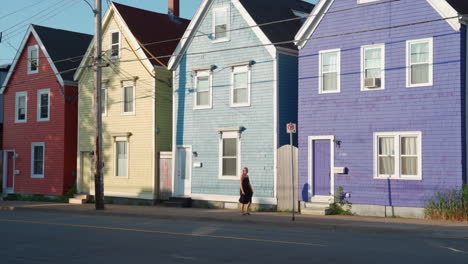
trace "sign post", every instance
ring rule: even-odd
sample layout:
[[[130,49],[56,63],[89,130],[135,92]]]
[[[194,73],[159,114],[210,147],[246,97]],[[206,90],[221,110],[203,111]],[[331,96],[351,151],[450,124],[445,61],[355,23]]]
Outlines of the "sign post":
[[[291,167],[292,195],[292,221],[295,221],[295,188],[294,169],[294,159],[293,136],[296,132],[297,128],[295,123],[288,123],[287,126],[287,132],[290,136],[290,141],[291,161]]]

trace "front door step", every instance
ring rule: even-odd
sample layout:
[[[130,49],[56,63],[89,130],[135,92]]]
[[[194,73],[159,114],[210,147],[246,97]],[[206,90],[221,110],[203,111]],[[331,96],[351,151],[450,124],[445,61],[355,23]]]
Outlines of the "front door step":
[[[73,198],[69,198],[69,204],[83,204],[87,203],[88,199],[89,199],[89,195],[87,194],[75,194]]]
[[[164,203],[166,207],[170,207],[185,208],[190,208],[192,205],[192,199],[189,197],[170,197],[169,200]]]
[[[303,208],[301,208],[301,214],[308,215],[328,215],[330,214],[330,210],[329,208],[331,204],[332,203],[326,202],[305,202]]]

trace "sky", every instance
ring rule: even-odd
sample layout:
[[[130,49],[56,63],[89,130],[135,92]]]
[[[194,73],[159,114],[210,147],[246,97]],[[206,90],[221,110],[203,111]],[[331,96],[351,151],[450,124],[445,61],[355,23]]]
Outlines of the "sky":
[[[86,5],[85,0],[17,0],[11,1],[3,0],[0,9],[0,30],[3,36],[0,45],[0,65],[9,64],[14,58],[26,31],[30,24],[36,24],[56,28],[84,33],[93,34],[94,28],[94,18],[90,6]],[[116,2],[144,9],[162,13],[167,13],[167,0],[116,0]],[[191,19],[195,13],[199,5],[202,0],[180,0],[181,12],[181,17]],[[103,6],[103,15],[107,9],[108,5],[108,0],[102,0]],[[86,0],[92,5],[94,5],[94,0]],[[308,2],[316,2],[316,0],[305,0]]]

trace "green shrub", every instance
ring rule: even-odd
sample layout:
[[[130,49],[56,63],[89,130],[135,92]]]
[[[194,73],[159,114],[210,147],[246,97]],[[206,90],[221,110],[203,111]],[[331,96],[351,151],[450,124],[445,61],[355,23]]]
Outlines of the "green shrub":
[[[351,208],[352,204],[348,201],[345,199],[345,195],[343,191],[343,187],[339,186],[341,187],[338,187],[337,192],[334,196],[334,203],[329,206],[329,214],[332,215],[353,215],[352,211],[351,213]]]
[[[468,186],[464,185],[460,190],[451,190],[443,192],[437,192],[435,196],[431,199],[427,201],[425,209],[425,213],[427,218],[434,219],[453,220],[460,221],[468,221]]]

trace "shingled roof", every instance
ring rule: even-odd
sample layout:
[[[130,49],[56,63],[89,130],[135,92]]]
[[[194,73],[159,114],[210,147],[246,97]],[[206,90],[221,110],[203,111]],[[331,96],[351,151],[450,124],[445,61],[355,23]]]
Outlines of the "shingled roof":
[[[82,59],[82,57],[85,53],[93,37],[92,35],[68,31],[36,25],[32,25],[32,26],[38,35],[49,55],[51,60],[56,67],[64,81],[73,81],[73,76]]]
[[[299,0],[239,0],[257,24],[262,24],[287,19],[296,18],[299,16],[295,13],[296,11],[309,15],[315,5]],[[277,23],[260,27],[262,30],[272,43],[287,41],[293,41],[296,33],[301,28],[303,20],[298,19],[292,21]],[[297,49],[297,47],[292,43],[276,45],[293,49]]]
[[[152,54],[157,57],[164,56],[168,56],[159,60],[167,64],[172,54],[179,43],[178,39],[182,37],[186,29],[190,22],[190,20],[183,19],[172,15],[158,13],[133,7],[113,2],[114,5],[134,36],[140,43],[144,44],[146,49]],[[154,65],[159,65],[159,63],[153,59],[149,61]],[[147,51],[143,49],[148,58],[152,57]],[[173,41],[168,41],[166,40],[177,39]]]
[[[459,14],[468,15],[468,0],[446,0]]]

